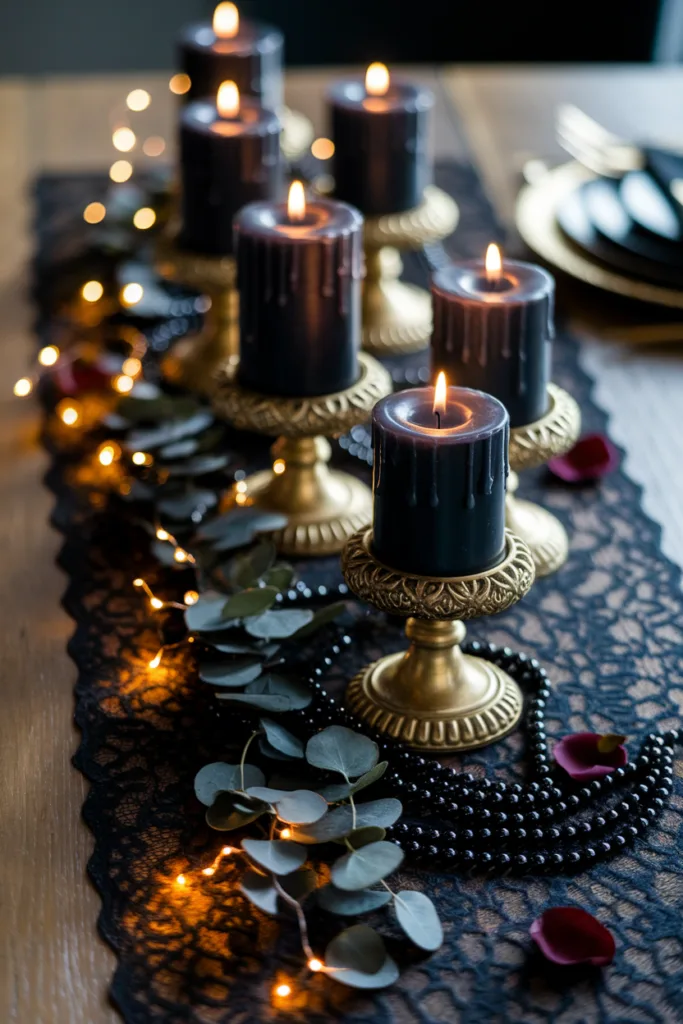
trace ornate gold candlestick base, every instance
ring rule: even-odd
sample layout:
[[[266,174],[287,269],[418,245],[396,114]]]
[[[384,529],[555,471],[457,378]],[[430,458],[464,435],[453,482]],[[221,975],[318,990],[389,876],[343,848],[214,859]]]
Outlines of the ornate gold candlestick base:
[[[162,371],[167,379],[197,393],[210,394],[218,366],[237,360],[239,349],[239,297],[236,285],[236,265],[233,257],[216,257],[192,253],[180,249],[174,241],[167,238],[160,241],[157,251],[156,262],[158,272],[165,278],[198,290],[206,294],[211,303],[202,331],[177,342],[162,364]]]
[[[255,474],[240,482],[228,495],[225,505],[253,505],[288,516],[288,525],[273,537],[282,554],[300,557],[338,554],[349,537],[372,519],[372,496],[368,487],[356,478],[328,467],[331,449],[324,435],[335,436],[366,420],[374,404],[391,391],[391,378],[385,369],[370,356],[360,353],[360,376],[358,382],[344,391],[314,398],[291,398],[260,394],[241,387],[236,380],[236,367],[229,364],[217,373],[213,402],[216,412],[238,428],[279,437],[272,449],[274,459],[272,469]]]
[[[342,556],[342,570],[347,584],[358,597],[384,611],[408,617],[406,634],[411,643],[408,651],[386,656],[360,672],[349,684],[346,695],[348,707],[375,728],[420,750],[446,752],[474,749],[492,743],[515,729],[522,712],[522,695],[515,681],[497,666],[481,658],[463,654],[460,646],[466,631],[461,619],[503,612],[529,591],[534,579],[534,566],[529,550],[521,540],[506,530],[506,555],[500,566],[473,576],[445,579],[410,576],[379,563],[371,552],[372,530],[358,531],[347,543]]]
[[[366,275],[363,293],[363,347],[376,355],[403,354],[421,350],[429,343],[432,327],[431,297],[428,291],[399,281],[402,268],[399,250],[415,250],[431,242],[441,241],[454,231],[459,217],[458,207],[450,196],[435,186],[427,186],[421,205],[409,211],[366,220],[365,228]]]
[[[510,460],[511,472],[506,503],[506,526],[524,540],[531,552],[538,577],[549,575],[565,563],[568,555],[568,539],[566,531],[560,521],[548,511],[533,503],[516,497],[518,482],[517,471],[542,465],[550,459],[571,449],[579,437],[581,426],[580,410],[574,399],[563,389],[552,383],[548,385],[549,410],[541,419],[527,426],[512,428],[510,434]]]

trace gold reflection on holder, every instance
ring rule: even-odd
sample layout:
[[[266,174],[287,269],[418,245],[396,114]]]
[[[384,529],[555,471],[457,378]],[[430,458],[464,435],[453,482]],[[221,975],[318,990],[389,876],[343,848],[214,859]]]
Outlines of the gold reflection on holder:
[[[499,567],[471,576],[445,579],[411,576],[377,562],[372,552],[372,531],[366,528],[350,538],[342,554],[342,571],[346,582],[357,597],[390,614],[407,617],[406,634],[411,643],[408,650],[383,657],[361,671],[350,683],[345,697],[348,707],[373,727],[419,750],[445,753],[479,748],[502,738],[515,728],[522,714],[522,695],[515,681],[500,668],[486,659],[463,653],[460,646],[466,634],[462,619],[487,615],[506,610],[528,592],[535,578],[533,561],[526,545],[508,530],[506,534],[506,554]]]
[[[367,419],[377,401],[391,392],[391,378],[387,371],[370,356],[362,352],[359,357],[360,375],[358,382],[344,391],[319,397],[293,398],[261,394],[245,389],[236,381],[236,365],[230,362],[218,371],[212,397],[215,412],[237,428],[277,437],[272,449],[273,461],[272,468],[241,480],[229,495],[224,506],[247,505],[287,515],[288,525],[273,536],[282,554],[299,557],[338,554],[351,534],[372,520],[372,497],[370,489],[355,477],[328,467],[331,449],[326,437],[339,435]]]
[[[548,385],[549,405],[548,411],[540,420],[526,426],[512,428],[510,434],[510,464],[511,470],[506,501],[506,526],[525,541],[531,552],[535,564],[537,577],[547,576],[562,566],[568,557],[568,538],[565,528],[555,516],[540,506],[517,497],[518,472],[543,465],[551,459],[570,450],[578,439],[581,427],[581,417],[578,405],[566,391],[552,383]]]

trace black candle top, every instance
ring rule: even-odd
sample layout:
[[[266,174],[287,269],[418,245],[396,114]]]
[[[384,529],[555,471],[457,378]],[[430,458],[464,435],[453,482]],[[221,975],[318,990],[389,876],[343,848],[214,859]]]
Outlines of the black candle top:
[[[275,113],[262,107],[259,102],[249,97],[239,96],[239,112],[233,117],[220,115],[214,100],[198,100],[187,105],[181,112],[181,124],[208,136],[220,136],[224,137],[278,135],[281,129],[279,119]]]
[[[508,417],[505,407],[495,398],[477,390],[455,387],[447,387],[446,402],[435,411],[435,390],[431,386],[398,392],[380,401],[375,407],[373,414],[373,424],[399,439],[404,438],[416,445],[426,443],[439,446],[469,445],[490,437],[506,427]]]
[[[281,49],[283,42],[283,35],[277,28],[261,22],[240,19],[237,34],[227,38],[218,35],[209,23],[197,23],[188,25],[182,30],[179,40],[181,45],[202,53],[209,52],[222,55],[247,56],[251,54],[271,54]]]
[[[478,259],[451,264],[437,271],[433,277],[433,291],[442,294],[444,298],[456,297],[460,303],[480,306],[484,304],[499,307],[514,307],[551,299],[554,292],[554,281],[551,275],[539,266],[520,261],[505,260],[499,272],[487,272],[484,260]],[[553,331],[552,313],[553,309],[551,301],[548,307],[548,337],[552,337]]]
[[[235,222],[236,232],[265,240],[288,245],[309,244],[313,241],[323,242],[356,233],[362,229],[363,219],[359,211],[345,203],[331,200],[315,199],[306,201],[305,212],[300,218],[289,215],[287,203],[255,202],[241,210]],[[353,277],[361,277],[360,258],[347,268]]]
[[[410,82],[395,79],[392,75],[387,91],[380,95],[373,95],[368,92],[363,79],[349,79],[336,82],[328,89],[328,98],[334,104],[350,112],[384,114],[428,111],[434,104],[434,94],[428,89]]]

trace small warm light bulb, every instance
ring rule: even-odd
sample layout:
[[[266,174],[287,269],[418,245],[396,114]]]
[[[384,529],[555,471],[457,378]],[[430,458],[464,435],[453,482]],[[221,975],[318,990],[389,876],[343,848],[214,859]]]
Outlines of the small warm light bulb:
[[[171,535],[163,528],[158,528],[156,531],[156,538],[161,541],[168,541]]]
[[[485,264],[486,276],[488,281],[495,282],[500,279],[502,268],[502,260],[499,247],[494,243],[490,243],[487,249],[485,259]]]
[[[324,964],[318,958],[313,958],[308,961],[307,967],[313,972],[318,972],[324,970]]]
[[[68,426],[75,426],[78,422],[80,418],[80,411],[75,405],[67,401],[61,401],[57,407],[57,413],[64,424]]]
[[[188,561],[190,557],[187,551],[179,547],[177,547],[174,552],[174,560],[179,563],[184,563]]]
[[[112,465],[116,457],[116,448],[110,443],[101,445],[98,451],[98,459],[101,465],[106,466]]]
[[[306,201],[303,183],[298,180],[294,180],[290,186],[288,197],[287,211],[290,221],[302,221],[306,215]]]
[[[235,488],[238,493],[246,493],[248,488],[246,481],[242,480],[236,483]]]
[[[91,303],[99,300],[104,295],[104,289],[101,282],[92,280],[85,283],[81,290],[81,294],[84,300]]]
[[[115,148],[121,152],[129,152],[135,147],[136,141],[136,136],[132,129],[125,127],[119,127],[113,133],[112,138],[112,142]]]
[[[137,210],[133,217],[133,223],[136,228],[140,230],[146,230],[152,227],[156,221],[156,213],[152,208],[144,207]]]
[[[280,834],[280,838],[285,839],[291,838],[292,832],[290,828],[285,828],[281,830]]]
[[[285,460],[281,459],[277,459],[273,464],[272,470],[276,475],[280,475],[285,472],[286,466]]]
[[[136,357],[129,357],[122,363],[122,374],[135,378],[141,373],[142,367],[141,360]]]
[[[222,856],[227,856],[231,854],[233,852],[231,847],[229,846],[224,846],[221,851]]]
[[[101,222],[104,218],[106,214],[106,207],[100,202],[92,202],[87,205],[83,213],[83,219],[90,224],[96,224]]]
[[[446,412],[447,384],[445,373],[441,370],[438,375],[435,390],[433,407],[433,411],[437,419],[437,425],[440,429],[441,424],[440,417]]]
[[[184,874],[179,874],[176,878],[176,884],[180,886],[185,886],[186,884],[186,878]]]
[[[281,983],[276,986],[274,990],[275,996],[279,998],[286,998],[290,996],[292,992],[292,989],[290,985],[286,983]]]
[[[142,452],[134,452],[131,457],[133,463],[138,466],[143,466],[148,464],[148,460],[152,461],[150,456],[146,453]]]
[[[116,391],[122,394],[126,394],[130,392],[134,386],[134,382],[133,378],[125,374],[121,374],[114,379],[113,385]]]
[[[190,590],[184,594],[183,603],[187,606],[191,606],[197,603],[199,596],[198,592]]]
[[[151,157],[158,157],[163,153],[166,147],[165,140],[160,136],[151,136],[143,141],[142,149],[145,155]]]
[[[144,89],[139,88],[131,91],[126,98],[126,105],[131,111],[138,112],[142,111],[148,108],[151,102],[151,95]]]
[[[14,395],[22,398],[27,396],[33,391],[33,383],[29,378],[23,377],[16,381],[13,388]]]
[[[233,81],[223,81],[218,89],[216,102],[219,115],[224,118],[233,118],[238,116],[240,111],[240,96],[237,84]]]
[[[191,79],[186,73],[176,73],[171,78],[169,82],[169,88],[172,93],[176,95],[182,95],[187,93],[191,87]]]
[[[247,494],[240,492],[235,493],[235,501],[237,505],[245,505],[247,501]]]
[[[120,297],[123,304],[127,306],[131,306],[140,302],[144,294],[144,289],[139,283],[131,282],[122,289]]]
[[[150,603],[153,609],[158,610],[162,609],[165,603],[160,599],[156,597],[150,598]]]
[[[313,142],[311,146],[311,153],[316,159],[323,160],[331,159],[335,151],[335,146],[331,139],[320,137]]]
[[[386,95],[388,91],[390,83],[390,77],[388,69],[383,63],[375,62],[370,64],[366,71],[365,84],[366,92],[371,96],[380,97]]]
[[[109,176],[112,181],[116,183],[123,183],[131,178],[133,171],[133,166],[128,160],[122,159],[114,162],[111,166],[109,172]]]
[[[41,349],[38,355],[38,362],[43,366],[47,367],[52,366],[57,362],[60,353],[58,347],[54,345],[50,345]]]
[[[133,585],[137,588],[143,587],[144,585],[144,580],[141,578],[137,578],[133,581]]]
[[[202,874],[209,877],[214,875],[216,869],[213,867],[207,867],[202,870]]]
[[[213,30],[216,36],[221,39],[230,39],[236,37],[239,31],[239,11],[235,4],[231,2],[220,2],[215,9],[213,17]]]
[[[163,652],[162,648],[155,656],[154,658],[150,660],[148,664],[151,669],[156,669],[160,665]],[[184,884],[184,880],[183,882],[179,882],[179,884]],[[180,878],[185,876],[179,876]]]

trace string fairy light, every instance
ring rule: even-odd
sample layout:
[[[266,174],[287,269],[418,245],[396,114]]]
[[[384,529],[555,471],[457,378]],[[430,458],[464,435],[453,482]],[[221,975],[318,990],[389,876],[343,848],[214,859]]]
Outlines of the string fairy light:
[[[13,388],[13,392],[16,397],[24,398],[31,394],[33,390],[33,382],[27,377],[23,377],[16,381]]]
[[[273,991],[275,996],[280,999],[286,999],[292,994],[292,990],[291,986],[287,983],[280,983],[276,985]]]
[[[110,466],[121,456],[120,447],[113,442],[109,441],[104,443],[98,448],[97,458],[102,466]]]
[[[323,971],[326,968],[322,961],[314,957],[314,958],[309,959],[307,965],[310,970],[315,973]]]
[[[140,451],[132,453],[131,459],[134,464],[138,466],[149,466],[153,465],[154,460],[151,454]]]
[[[106,217],[106,207],[100,202],[91,202],[86,207],[83,213],[83,218],[87,224],[98,224]]]
[[[216,872],[223,858],[230,856],[235,851],[229,846],[224,846],[215,858],[211,864],[202,870],[202,874],[207,877],[212,877]]]
[[[41,349],[38,355],[38,361],[42,366],[47,367],[53,366],[57,361],[59,359],[60,351],[58,347],[54,345],[48,345]]]
[[[195,560],[191,554],[179,546],[175,548],[173,557],[176,562],[181,564],[186,563],[194,564]]]
[[[177,885],[181,887],[185,886],[187,882],[186,876],[182,873],[177,876],[175,880]]]
[[[102,298],[104,292],[104,288],[101,282],[96,280],[91,280],[84,284],[81,289],[81,294],[84,300],[90,303],[95,302]]]
[[[76,426],[81,418],[81,412],[79,406],[70,400],[62,400],[56,407],[57,414],[65,425],[71,427]]]
[[[197,591],[189,590],[184,595],[183,600],[186,607],[196,604],[199,599],[199,595]]]
[[[118,127],[113,133],[112,138],[112,142],[115,148],[121,152],[129,152],[136,146],[136,136],[133,130],[128,127]]]
[[[158,668],[161,662],[164,650],[162,646],[152,660],[148,662],[149,668],[154,669]],[[184,883],[179,884],[185,884]]]
[[[142,363],[140,359],[134,356],[132,356],[125,359],[121,368],[123,374],[132,378],[138,377],[142,371]]]
[[[135,383],[132,377],[126,374],[120,374],[114,378],[113,385],[114,389],[121,394],[128,394],[133,388]]]

